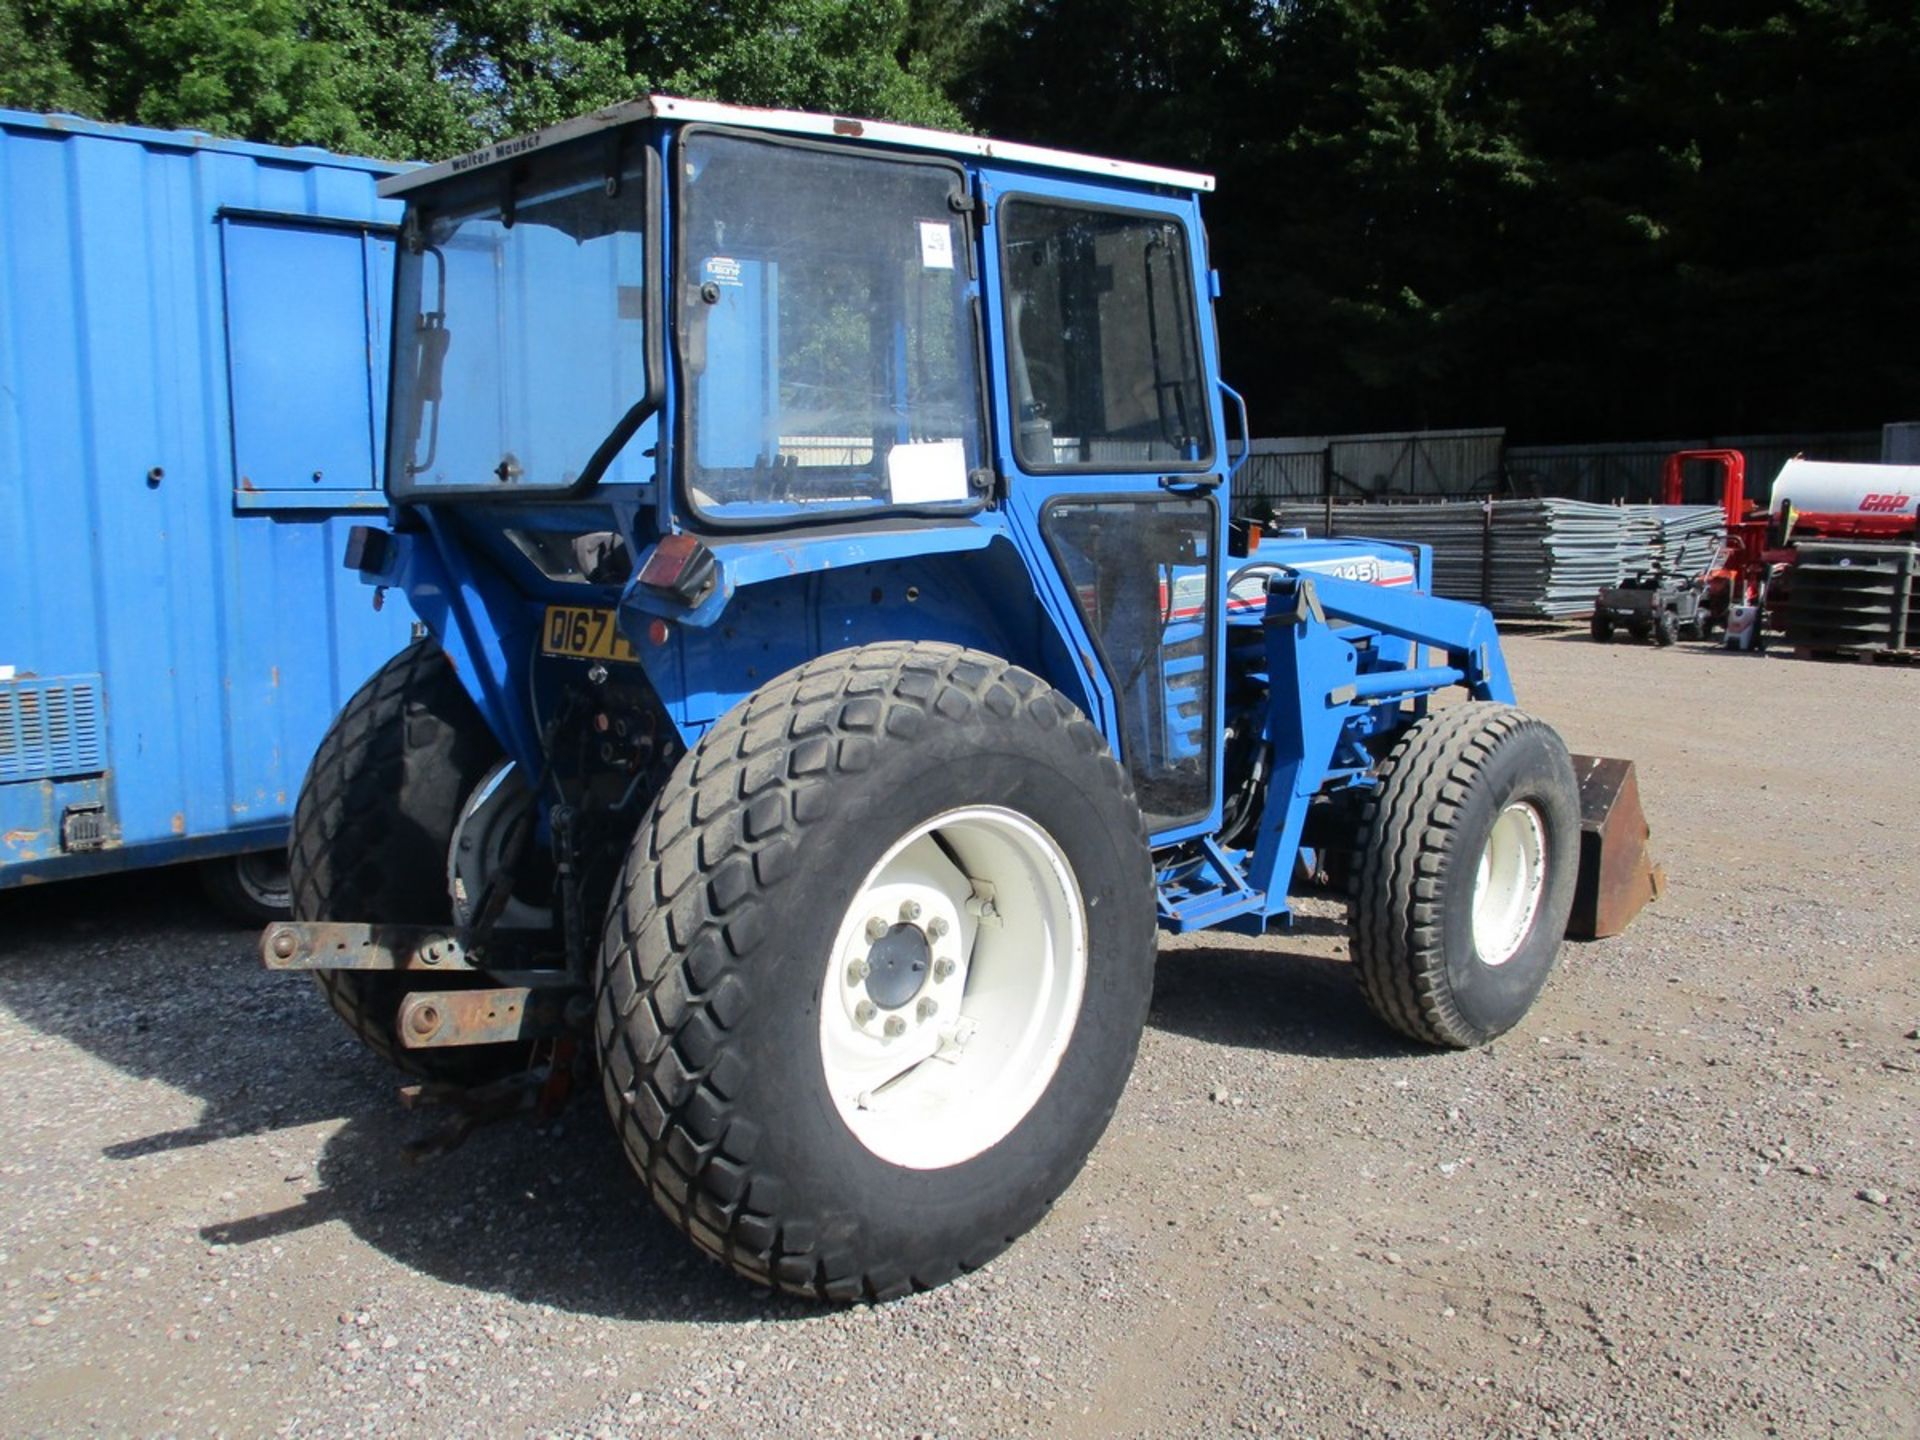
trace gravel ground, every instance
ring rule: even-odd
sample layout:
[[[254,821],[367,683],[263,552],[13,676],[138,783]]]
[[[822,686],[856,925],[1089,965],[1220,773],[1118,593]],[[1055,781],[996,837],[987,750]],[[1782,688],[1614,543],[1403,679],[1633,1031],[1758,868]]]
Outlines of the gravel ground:
[[[1260,942],[1202,935],[1166,945],[1138,1070],[1092,1165],[1042,1226],[986,1270],[941,1291],[875,1309],[828,1310],[763,1296],[694,1254],[641,1197],[591,1096],[552,1127],[498,1126],[429,1165],[399,1159],[420,1124],[305,984],[257,970],[249,934],[223,926],[167,874],[0,894],[0,1082],[24,1100],[0,1156],[0,1414],[10,1432],[711,1436],[1248,1434],[1920,1434],[1919,926],[1913,884],[1920,853],[1912,745],[1920,671],[1645,648],[1546,632],[1509,642],[1523,698],[1581,749],[1634,756],[1670,890],[1623,939],[1568,948],[1563,970],[1520,1030],[1475,1054],[1418,1052],[1375,1026],[1349,983],[1337,908],[1311,901],[1295,930]]]

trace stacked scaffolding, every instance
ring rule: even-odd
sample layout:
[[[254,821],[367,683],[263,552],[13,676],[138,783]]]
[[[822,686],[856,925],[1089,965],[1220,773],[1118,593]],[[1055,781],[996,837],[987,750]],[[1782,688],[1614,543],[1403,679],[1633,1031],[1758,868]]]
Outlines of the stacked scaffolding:
[[[1590,614],[1597,590],[1639,575],[1652,574],[1684,580],[1705,572],[1716,553],[1724,523],[1722,512],[1714,506],[1615,506],[1560,499],[1443,502],[1435,504],[1334,504],[1330,531],[1325,503],[1289,503],[1278,508],[1276,523],[1313,534],[1373,538],[1433,547],[1434,593],[1485,605],[1500,616],[1511,618],[1563,618]]]

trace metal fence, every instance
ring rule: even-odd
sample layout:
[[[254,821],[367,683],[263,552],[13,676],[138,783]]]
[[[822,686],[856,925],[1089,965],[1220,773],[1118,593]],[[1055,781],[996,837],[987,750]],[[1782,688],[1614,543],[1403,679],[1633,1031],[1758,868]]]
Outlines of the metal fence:
[[[1269,501],[1320,497],[1331,491],[1337,499],[1430,499],[1499,493],[1504,430],[1493,428],[1254,440],[1237,484],[1243,503],[1258,496]]]
[[[1255,439],[1235,485],[1236,508],[1243,512],[1262,501],[1275,505],[1303,499],[1390,502],[1482,497],[1565,498],[1601,503],[1658,501],[1663,464],[1670,453],[1688,449],[1739,449],[1747,456],[1748,494],[1764,499],[1773,478],[1788,458],[1870,462],[1884,459],[1882,431],[1718,437],[1642,442],[1544,446],[1507,446],[1502,428]],[[1686,499],[1718,502],[1703,473],[1699,494]]]
[[[1509,447],[1506,454],[1506,470],[1514,492],[1592,501],[1642,503],[1658,500],[1663,467],[1667,457],[1678,450],[1735,449],[1747,457],[1747,494],[1764,502],[1774,478],[1787,460],[1796,456],[1829,461],[1878,461],[1881,457],[1881,431],[1868,430],[1821,434],[1733,436],[1619,444]],[[1683,498],[1710,502],[1719,496],[1703,474],[1699,492]]]
[[[1886,463],[1903,464],[1920,464],[1920,422],[1897,422],[1888,424],[1883,427],[1880,459]]]

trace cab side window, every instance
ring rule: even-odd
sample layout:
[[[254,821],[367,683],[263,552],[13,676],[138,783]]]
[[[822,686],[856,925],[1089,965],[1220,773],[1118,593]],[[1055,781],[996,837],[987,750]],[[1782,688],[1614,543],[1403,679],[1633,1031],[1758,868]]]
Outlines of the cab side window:
[[[1200,359],[1190,257],[1184,227],[1173,217],[1015,198],[1002,205],[1002,266],[1016,445],[1022,465],[1029,470],[1201,468],[1212,460],[1212,436]]]

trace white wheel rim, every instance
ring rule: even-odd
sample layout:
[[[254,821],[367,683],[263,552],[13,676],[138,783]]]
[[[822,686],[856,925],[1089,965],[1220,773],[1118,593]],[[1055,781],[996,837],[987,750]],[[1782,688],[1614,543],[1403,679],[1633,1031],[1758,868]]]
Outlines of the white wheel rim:
[[[501,760],[483,776],[463,807],[448,850],[448,891],[457,925],[472,925],[489,879],[506,862],[505,847],[517,818],[532,807],[535,798],[520,779],[513,760]],[[552,911],[509,896],[496,922],[507,930],[543,930],[552,927]]]
[[[894,1165],[923,1170],[959,1165],[1005,1138],[1036,1105],[1058,1069],[1079,1015],[1087,969],[1087,922],[1077,882],[1060,845],[1029,819],[1009,809],[982,806],[945,811],[893,844],[865,878],[838,929],[827,964],[820,1006],[821,1057],[828,1090],[842,1121],[869,1151]],[[916,977],[908,960],[926,962]]]
[[[1497,816],[1477,866],[1473,898],[1473,939],[1479,959],[1489,966],[1503,965],[1518,952],[1531,929],[1543,893],[1545,874],[1545,828],[1537,810],[1527,802],[1514,802]]]

